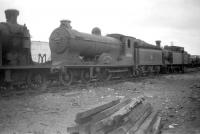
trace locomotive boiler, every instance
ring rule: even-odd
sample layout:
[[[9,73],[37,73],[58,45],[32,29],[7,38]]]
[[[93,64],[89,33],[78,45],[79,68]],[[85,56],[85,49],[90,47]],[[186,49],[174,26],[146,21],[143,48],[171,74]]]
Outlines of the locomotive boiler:
[[[61,23],[60,27],[56,28],[52,33],[50,37],[49,41],[51,52],[51,57],[53,64],[53,65],[66,64],[70,65],[79,64],[83,64],[83,61],[93,61],[92,63],[95,64],[94,60],[100,64],[101,63],[105,64],[110,62],[115,61],[119,58],[121,47],[121,42],[117,39],[111,37],[105,36],[101,36],[100,34],[100,30],[97,28],[93,30],[93,34],[82,33],[72,29],[70,25],[70,21],[64,20]],[[105,61],[105,57],[110,57],[106,59]],[[110,61],[107,60],[110,58]]]

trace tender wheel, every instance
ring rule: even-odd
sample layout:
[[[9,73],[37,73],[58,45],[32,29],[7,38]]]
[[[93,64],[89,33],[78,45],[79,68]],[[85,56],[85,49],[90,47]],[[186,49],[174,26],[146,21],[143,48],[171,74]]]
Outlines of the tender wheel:
[[[81,79],[83,83],[88,83],[90,80],[90,74],[89,70],[83,70],[81,73]]]
[[[154,70],[155,70],[154,74],[157,75],[159,75],[161,71],[161,68],[158,66],[156,66]]]
[[[71,83],[73,82],[73,75],[71,71],[64,71],[66,72],[61,72],[59,75],[59,79],[62,85],[63,84],[64,86],[68,86],[72,84]]]
[[[29,72],[27,78],[27,83],[30,88],[35,89],[40,89],[38,88],[42,89],[45,89],[47,86],[45,74],[42,72]]]

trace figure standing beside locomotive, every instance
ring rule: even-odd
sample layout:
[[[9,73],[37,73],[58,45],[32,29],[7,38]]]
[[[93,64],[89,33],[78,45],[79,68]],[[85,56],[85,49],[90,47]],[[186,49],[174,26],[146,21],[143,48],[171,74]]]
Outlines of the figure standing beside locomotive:
[[[7,21],[0,23],[0,44],[1,48],[0,55],[0,64],[1,82],[22,83],[28,84],[31,88],[44,86],[51,75],[56,76],[56,79],[64,85],[70,85],[73,81],[80,80],[87,82],[94,78],[101,80],[108,80],[114,77],[138,76],[155,73],[156,74],[162,71],[169,72],[184,72],[184,67],[190,65],[190,55],[185,52],[183,47],[171,46],[166,46],[163,50],[160,46],[161,41],[156,41],[156,46],[130,36],[126,36],[121,34],[110,34],[103,37],[99,28],[94,28],[90,34],[79,32],[73,29],[72,28],[69,20],[62,20],[60,26],[53,31],[49,39],[49,44],[51,52],[51,62],[47,64],[34,64],[31,58],[31,43],[29,31],[26,26],[19,25],[17,22],[18,11],[13,9],[5,11]]]

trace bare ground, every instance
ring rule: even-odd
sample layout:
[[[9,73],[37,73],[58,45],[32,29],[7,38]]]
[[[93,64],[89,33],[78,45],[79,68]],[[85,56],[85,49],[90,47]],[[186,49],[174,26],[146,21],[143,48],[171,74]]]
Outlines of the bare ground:
[[[200,72],[194,72],[192,73],[182,74],[164,75],[153,77],[134,79],[129,81],[119,82],[115,81],[97,85],[91,84],[84,86],[74,86],[69,89],[63,88],[64,89],[52,88],[46,91],[27,91],[17,92],[10,94],[3,94],[0,98],[0,134],[67,134],[67,127],[74,123],[73,121],[77,112],[83,111],[110,101],[117,98],[122,98],[128,96],[133,96],[146,95],[146,101],[151,102],[155,109],[161,110],[162,122],[162,133],[167,134],[175,133],[176,134],[200,134]]]

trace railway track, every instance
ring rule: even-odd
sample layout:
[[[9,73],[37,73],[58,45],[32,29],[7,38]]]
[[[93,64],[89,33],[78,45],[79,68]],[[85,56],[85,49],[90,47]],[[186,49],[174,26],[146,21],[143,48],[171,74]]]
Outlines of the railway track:
[[[30,95],[34,95],[43,93],[54,92],[64,92],[68,91],[70,92],[76,90],[76,91],[78,90],[79,91],[83,89],[87,89],[87,87],[99,87],[104,86],[111,85],[128,81],[132,81],[132,82],[136,81],[140,81],[145,79],[154,78],[161,76],[170,75],[168,74],[159,74],[155,75],[151,75],[135,77],[127,77],[122,79],[115,77],[117,78],[113,78],[109,81],[100,81],[96,79],[94,79],[87,83],[81,83],[81,81],[75,81],[72,85],[68,86],[63,86],[58,83],[60,82],[55,82],[44,89],[39,88],[35,89],[31,89],[26,86],[19,88],[21,87],[1,87],[0,92],[0,97],[6,97],[19,96],[28,94]],[[192,73],[200,70],[199,66],[198,68],[190,68],[185,71],[185,73]],[[176,74],[178,73],[173,73]]]

